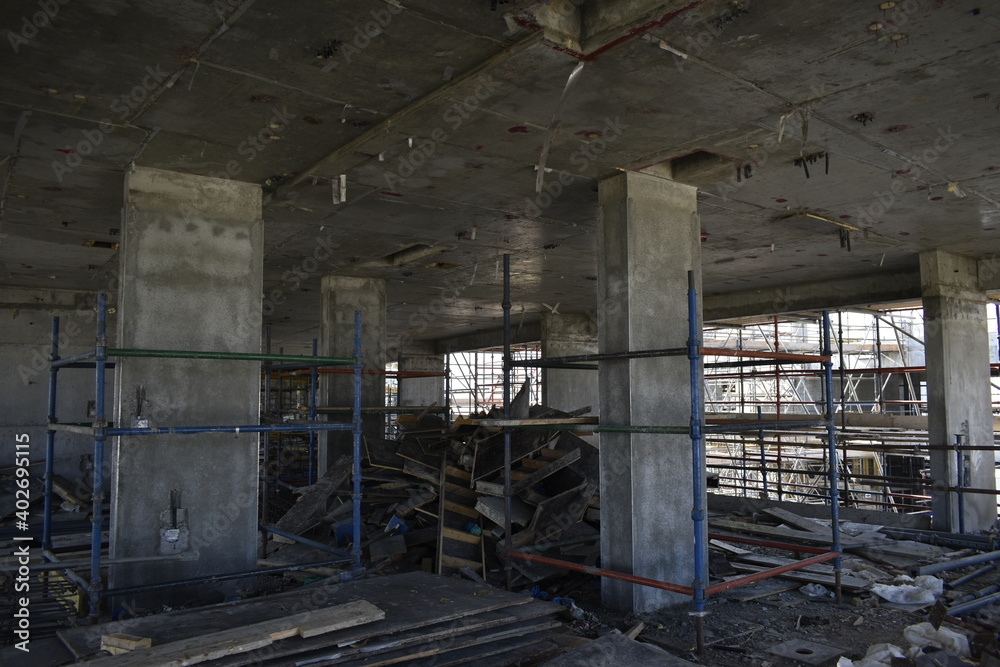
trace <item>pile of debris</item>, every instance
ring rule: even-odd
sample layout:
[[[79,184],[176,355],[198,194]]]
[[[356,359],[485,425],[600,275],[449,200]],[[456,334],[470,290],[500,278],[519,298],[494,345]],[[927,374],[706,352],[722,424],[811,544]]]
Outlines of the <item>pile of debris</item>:
[[[400,436],[394,441],[365,439],[363,452],[362,541],[364,564],[371,571],[420,569],[446,575],[459,574],[480,581],[502,582],[507,564],[504,534],[504,438],[502,429],[479,423],[500,417],[495,410],[472,418],[457,420],[449,426],[433,413],[399,418]],[[545,426],[590,411],[588,407],[570,414],[524,403],[522,391],[514,401],[514,414],[535,423],[536,428],[514,430],[511,435],[512,546],[516,549],[561,548],[560,557],[592,566],[599,558],[599,456],[597,448],[575,433]],[[319,549],[343,554],[351,551],[353,527],[350,459],[344,456],[315,484],[305,488],[296,504],[270,528],[263,566],[295,565],[317,560]],[[515,559],[513,586],[530,586],[546,578],[567,572]]]

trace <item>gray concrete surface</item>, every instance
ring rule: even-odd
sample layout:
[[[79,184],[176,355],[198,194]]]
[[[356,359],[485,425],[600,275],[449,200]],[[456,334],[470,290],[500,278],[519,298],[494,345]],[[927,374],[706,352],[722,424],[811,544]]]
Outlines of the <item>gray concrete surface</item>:
[[[598,352],[597,320],[589,315],[549,313],[542,316],[541,354],[543,358],[589,354]],[[542,404],[559,410],[570,411],[590,406],[591,410],[587,415],[600,415],[599,383],[596,371],[557,369],[542,369]]]
[[[257,353],[261,347],[261,305],[262,228],[260,188],[255,185],[138,167],[127,179],[118,317],[118,338],[121,347]],[[110,581],[112,588],[253,569],[256,561],[258,442],[257,434],[206,434],[123,437],[108,450],[114,464],[111,548],[112,558],[158,555],[161,547],[161,513],[170,509],[170,490],[180,491],[180,507],[187,511],[190,541],[187,553],[197,552],[198,560],[186,563],[149,563],[112,567]],[[111,413],[118,424],[135,426],[140,416],[154,426],[237,425],[259,423],[260,373],[259,362],[131,358],[120,361],[116,377],[117,405]],[[124,599],[140,607],[221,599],[250,581],[137,594]]]
[[[386,371],[386,286],[383,280],[328,275],[323,277],[319,348],[321,355],[345,358],[354,358],[355,326],[355,312],[360,310],[362,318],[362,369],[373,371]],[[354,392],[353,376],[349,374],[323,374],[321,378],[321,404],[332,407],[353,406]],[[317,456],[318,470],[325,471],[339,455],[352,453],[352,435],[346,432],[331,432],[320,438]],[[361,400],[362,407],[379,407],[385,405],[385,376],[380,374],[362,375]],[[384,438],[384,415],[363,415],[363,430],[366,437]],[[338,367],[348,370],[354,366]]]
[[[445,377],[433,377],[421,378],[401,378],[399,382],[399,406],[429,406],[433,404],[440,406],[445,406]],[[399,367],[400,371],[414,371],[443,373],[445,369],[444,357],[440,355],[425,355],[409,354],[402,357]]]
[[[685,346],[688,338],[687,295],[689,269],[700,274],[700,231],[695,188],[656,177],[629,172],[601,181],[599,327],[601,352],[620,352]],[[694,578],[693,550],[691,441],[686,435],[601,434],[601,541],[602,567],[688,586]],[[689,363],[684,356],[602,362],[599,373],[602,423],[612,425],[687,426],[691,419]],[[610,607],[638,612],[689,601],[688,597],[604,578],[602,585],[603,602]]]
[[[993,420],[990,387],[989,345],[985,296],[979,287],[979,266],[975,260],[937,251],[930,251],[921,255],[921,273],[924,296],[924,328],[927,368],[928,430],[930,443],[937,445],[952,445],[956,434],[965,434],[970,445],[993,446]],[[945,489],[959,484],[958,463],[954,451],[931,451],[933,525],[935,529],[957,532],[959,528],[958,497]],[[963,469],[968,468],[968,476],[963,475],[962,485],[974,488],[995,490],[994,451],[970,451],[963,453]],[[994,496],[969,493],[963,494],[964,514],[964,529],[968,531],[989,529],[996,520],[996,501]]]

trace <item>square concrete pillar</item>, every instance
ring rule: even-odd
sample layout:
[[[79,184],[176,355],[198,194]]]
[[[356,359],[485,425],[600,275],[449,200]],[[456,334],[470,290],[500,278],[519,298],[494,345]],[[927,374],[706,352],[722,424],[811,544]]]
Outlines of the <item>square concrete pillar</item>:
[[[697,213],[696,188],[645,174],[625,173],[600,181],[600,225],[598,241],[599,332],[601,353],[684,347],[688,338],[687,292],[689,271],[693,271],[700,294],[700,223]],[[687,586],[695,580],[691,441],[686,435],[601,434],[601,539],[602,567]],[[683,356],[601,362],[599,371],[601,423],[608,425],[688,426],[692,414],[688,359]],[[688,601],[688,597],[604,578],[602,582],[603,602],[611,608],[640,612]],[[699,297],[698,316],[700,332],[701,307]]]
[[[362,350],[364,370],[384,372],[386,365],[386,285],[385,280],[328,275],[321,280],[322,303],[320,327],[319,354],[323,356],[354,357],[354,325],[355,310],[362,312]],[[323,374],[321,378],[320,404],[332,407],[353,407],[353,376],[349,374]],[[353,438],[349,432],[331,432],[320,438],[317,467],[320,477],[338,456],[353,453]],[[366,374],[362,376],[361,399],[362,407],[380,407],[385,405],[385,374]],[[385,417],[381,414],[370,414],[363,417],[363,430],[365,438],[385,438]],[[331,415],[330,421],[350,421],[350,414],[346,412],[341,415]]]
[[[543,358],[592,354],[598,351],[597,321],[589,315],[577,314],[548,313],[541,316],[541,352]],[[598,375],[594,371],[565,369],[542,369],[542,403],[551,408],[568,412],[588,406],[592,407],[589,414],[598,416],[600,401]]]
[[[399,406],[428,406],[435,404],[441,407],[445,406],[445,379],[442,375],[435,377],[420,377],[400,378],[398,386]],[[404,371],[444,373],[445,369],[444,355],[426,354],[408,354],[400,359],[399,370]]]
[[[953,445],[957,434],[967,435],[970,446],[992,446],[994,441],[991,397],[989,337],[985,295],[979,288],[977,260],[939,251],[929,251],[920,255],[924,318],[929,440],[932,445]],[[957,533],[960,524],[958,495],[947,490],[959,483],[959,463],[955,451],[931,450],[933,528]],[[990,451],[962,451],[963,486],[995,490],[994,454]],[[970,531],[990,528],[996,520],[996,498],[991,495],[968,493],[962,496],[964,530]]]
[[[127,348],[236,352],[259,352],[261,345],[262,240],[261,191],[257,185],[138,167],[127,175],[118,308],[118,345]],[[197,555],[197,560],[183,563],[155,562],[116,566],[110,571],[113,588],[254,569],[257,552],[258,435],[205,434],[123,437],[111,447],[114,465],[111,517],[111,557],[116,559],[182,552]],[[191,426],[259,424],[260,362],[182,359],[116,358],[116,424],[126,426]],[[220,601],[229,591],[254,586],[251,580],[156,591],[115,600],[116,605],[131,600],[143,608],[192,601]],[[176,524],[171,513],[171,492],[176,497]],[[173,542],[165,531],[177,528]]]

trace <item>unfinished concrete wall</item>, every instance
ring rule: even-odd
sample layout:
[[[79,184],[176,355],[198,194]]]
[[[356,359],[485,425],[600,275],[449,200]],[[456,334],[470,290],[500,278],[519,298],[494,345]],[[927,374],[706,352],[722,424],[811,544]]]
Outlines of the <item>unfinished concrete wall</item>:
[[[445,406],[445,378],[441,377],[423,377],[401,378],[399,382],[399,406],[429,406],[433,404],[440,406]],[[407,354],[400,359],[399,370],[404,371],[409,371],[443,373],[445,369],[445,364],[443,355],[419,354]]]
[[[50,331],[53,317],[60,317],[60,356],[66,357],[92,350],[95,330],[94,293],[7,287],[0,289],[0,390],[3,408],[0,412],[0,442],[11,445],[0,447],[0,466],[12,466],[14,462],[14,444],[16,436],[29,437],[31,468],[34,477],[41,485],[44,469],[49,375]],[[74,495],[89,502],[91,490],[93,440],[85,435],[58,433],[56,439],[54,473],[65,479]],[[94,372],[86,369],[64,369],[59,372],[56,417],[60,422],[84,422],[93,420],[88,414],[88,404],[94,399]],[[32,493],[39,514],[43,495]],[[58,507],[62,501],[57,496],[53,506]],[[110,376],[106,387],[110,390],[112,385]]]
[[[360,310],[362,314],[362,346],[363,366],[365,370],[384,371],[386,366],[386,285],[384,280],[329,275],[323,277],[321,282],[322,300],[319,349],[320,356],[354,357],[355,328],[354,323],[355,312]],[[323,405],[334,407],[353,406],[353,377],[348,374],[324,374],[320,394]],[[331,432],[320,438],[318,454],[318,471],[325,471],[338,456],[352,453],[352,434],[345,432]],[[385,405],[385,375],[367,374],[362,377],[361,399],[362,407],[378,407]],[[376,414],[363,417],[363,431],[367,438],[384,438],[384,415]],[[349,412],[341,416],[331,416],[332,421],[350,421]]]
[[[990,356],[985,294],[979,289],[979,266],[976,260],[940,251],[927,251],[920,256],[923,292],[929,440],[932,445],[949,445],[954,443],[956,434],[967,434],[969,445],[992,446],[994,441],[989,362]],[[955,452],[932,450],[931,458],[933,525],[936,530],[959,531],[959,496],[947,490],[960,482],[959,466]],[[996,489],[993,451],[962,452],[963,486],[982,489]],[[989,529],[997,519],[995,496],[969,493],[963,495],[965,531]]]
[[[542,314],[541,348],[542,358],[592,354],[598,351],[597,320],[585,314],[548,314]],[[554,369],[542,369],[542,404],[559,410],[570,411],[590,406],[590,415],[600,415],[599,385],[597,374],[593,371]]]
[[[700,222],[697,215],[696,188],[639,173],[628,173],[601,180],[599,195],[601,209],[598,250],[600,352],[620,352],[685,346],[688,338],[687,295],[688,270],[694,270],[700,292]],[[694,579],[694,533],[692,520],[693,466],[690,437],[684,435],[601,433],[601,545],[602,567],[688,586]],[[688,426],[691,410],[689,365],[685,356],[628,360],[602,361],[599,370],[601,422],[608,425]],[[603,601],[610,607],[640,612],[689,601],[688,597],[604,578],[602,585]],[[699,301],[698,326],[701,322]]]
[[[262,240],[261,193],[256,185],[141,168],[127,175],[118,315],[118,338],[121,347],[258,353],[261,345]],[[111,552],[113,559],[173,552],[197,553],[197,561],[181,563],[147,563],[113,567],[110,585],[120,587],[252,569],[256,561],[257,516],[258,435],[204,434],[124,437],[114,447]],[[259,422],[260,370],[259,362],[208,360],[128,358],[120,361],[116,374],[118,397],[115,421],[124,426],[186,426],[254,424]],[[182,603],[191,599],[218,600],[232,590],[252,585],[252,580],[216,585],[164,590],[127,597],[141,607]],[[171,490],[179,491],[179,507],[185,510],[189,547],[165,546],[163,516],[169,516]]]

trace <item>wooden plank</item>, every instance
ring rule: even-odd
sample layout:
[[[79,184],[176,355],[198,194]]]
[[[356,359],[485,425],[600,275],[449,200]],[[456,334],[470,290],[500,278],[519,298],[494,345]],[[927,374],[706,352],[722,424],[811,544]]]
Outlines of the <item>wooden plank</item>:
[[[762,536],[786,542],[790,541],[829,546],[832,542],[831,536],[807,531],[792,529],[784,529],[772,526],[737,521],[718,519],[714,519],[709,522],[710,528],[728,530],[748,534]],[[866,543],[859,541],[843,542],[844,548],[862,546]]]
[[[738,547],[723,541],[713,539],[708,541],[710,545],[728,553],[735,555],[744,555],[753,553],[752,551]]]
[[[501,435],[496,435],[478,443],[476,447],[473,469],[472,478],[477,480],[504,469],[504,452],[503,439]],[[544,447],[556,432],[518,430],[511,433],[511,462],[514,463]]]
[[[151,638],[154,646],[289,615],[321,605],[331,606],[359,600],[368,600],[386,612],[385,620],[301,641],[292,647],[276,644],[270,649],[277,655],[285,655],[304,650],[309,650],[333,644],[348,644],[389,632],[417,628],[474,614],[532,602],[531,598],[462,580],[446,578],[423,572],[410,572],[341,584],[335,583],[248,600],[121,620],[113,623],[58,630],[58,637],[77,659],[95,654],[100,648],[101,635],[111,632],[120,632]],[[226,665],[245,664],[239,659],[227,659]]]
[[[381,635],[370,639],[362,645],[331,645],[318,650],[297,654],[294,660],[298,663],[309,663],[322,660],[322,664],[336,664],[360,656],[375,656],[405,649],[423,646],[479,631],[508,626],[559,614],[561,606],[546,602],[536,601],[531,603],[494,611],[486,612],[427,627]]]
[[[446,667],[459,664],[507,650],[513,645],[538,641],[549,636],[547,631],[560,627],[561,623],[555,620],[542,621],[534,620],[510,626],[474,632],[443,641],[420,645],[415,647],[350,661],[331,663],[351,667],[385,667],[396,664],[419,665],[429,664],[438,667]]]
[[[818,533],[825,537],[831,535],[832,528],[823,525],[816,520],[800,516],[786,509],[775,507],[762,508],[762,512],[794,528],[811,532]]]
[[[443,566],[451,569],[460,570],[464,568],[468,568],[478,573],[481,573],[483,569],[482,563],[445,554],[442,554],[441,559]]]
[[[577,522],[582,518],[597,487],[589,482],[585,482],[580,485],[540,503],[530,524],[529,529],[535,533],[535,540],[539,541],[553,537]]]
[[[469,472],[451,465],[446,465],[446,473],[448,477],[451,477],[468,482],[471,481],[471,473]]]
[[[444,508],[448,511],[460,514],[473,519],[478,519],[481,514],[473,508],[451,500],[445,499],[443,503]]]
[[[581,453],[579,449],[577,449],[564,455],[538,470],[527,478],[523,479],[512,485],[511,490],[511,494],[516,494],[526,489],[534,486],[549,476],[570,465],[580,459]]]
[[[278,529],[298,535],[304,532],[320,521],[317,515],[324,510],[327,501],[337,488],[346,481],[351,472],[351,456],[342,456],[337,458],[330,470],[314,484],[307,488],[296,503],[278,521],[274,526]],[[275,540],[288,542],[292,541],[273,534]]]
[[[473,534],[447,527],[443,527],[444,536],[448,539],[459,540],[470,544],[479,545],[481,542],[481,537]]]
[[[308,611],[299,614],[190,638],[146,649],[135,650],[123,655],[94,660],[88,663],[91,667],[184,667],[205,662],[237,653],[242,653],[268,646],[275,641],[297,635],[306,638],[381,620],[385,617],[385,612],[366,601],[357,601],[334,607]]]
[[[787,579],[809,583],[817,583],[832,587],[835,583],[835,576],[829,575],[798,571],[792,571],[778,576]],[[868,589],[871,583],[862,579],[845,575],[842,579],[842,587],[846,590],[859,591]],[[754,565],[743,563],[733,563],[733,568],[740,572],[750,573],[763,571],[771,567]]]
[[[719,594],[725,598],[731,600],[743,602],[755,600],[764,597],[772,597],[784,592],[796,590],[802,585],[798,582],[785,582],[776,578],[761,581],[747,586],[729,590]]]

